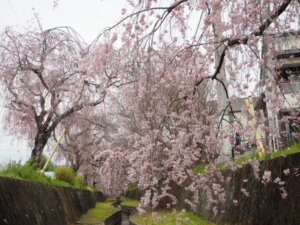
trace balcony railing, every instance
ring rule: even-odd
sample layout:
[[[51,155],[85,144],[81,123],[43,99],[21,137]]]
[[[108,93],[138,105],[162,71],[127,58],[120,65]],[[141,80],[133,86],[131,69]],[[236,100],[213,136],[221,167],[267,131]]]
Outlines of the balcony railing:
[[[280,83],[279,86],[283,93],[288,93],[299,92],[300,90],[300,81],[295,82],[294,80],[294,82]]]

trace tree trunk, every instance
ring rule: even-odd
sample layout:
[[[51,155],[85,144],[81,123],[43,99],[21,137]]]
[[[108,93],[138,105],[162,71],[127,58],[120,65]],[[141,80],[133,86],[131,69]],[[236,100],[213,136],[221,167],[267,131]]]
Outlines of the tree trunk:
[[[72,165],[71,166],[74,172],[77,174],[78,171],[80,166],[78,163],[71,163]]]
[[[37,168],[41,166],[42,165],[37,165],[40,163],[42,155],[44,148],[47,143],[48,140],[50,136],[50,133],[48,132],[38,132],[35,138],[35,144],[31,154],[32,164]]]
[[[266,102],[263,100],[266,98],[265,93],[263,93],[261,94],[262,102],[262,107],[264,118],[266,119],[264,123],[264,126],[268,128],[269,128],[269,121],[268,110]],[[272,149],[272,145],[268,142],[270,142],[270,133],[268,129],[265,132],[266,141],[265,142],[267,149],[269,153],[275,149]]]

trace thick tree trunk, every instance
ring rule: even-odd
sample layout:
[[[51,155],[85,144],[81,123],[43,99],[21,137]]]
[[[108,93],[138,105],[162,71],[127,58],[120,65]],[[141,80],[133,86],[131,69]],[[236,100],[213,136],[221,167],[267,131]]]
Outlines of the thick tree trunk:
[[[31,154],[32,164],[36,166],[34,167],[38,167],[39,161],[40,163],[42,155],[45,145],[46,145],[48,140],[50,136],[50,133],[48,132],[38,132],[35,138],[35,142],[34,147]]]

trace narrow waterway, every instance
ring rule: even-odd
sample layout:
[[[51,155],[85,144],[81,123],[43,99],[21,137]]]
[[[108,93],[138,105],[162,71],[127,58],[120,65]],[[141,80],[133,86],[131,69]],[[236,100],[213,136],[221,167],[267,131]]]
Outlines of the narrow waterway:
[[[127,210],[122,209],[122,215],[120,219],[122,219],[114,224],[115,225],[129,225],[131,224],[129,219],[130,215],[130,212]]]
[[[121,225],[130,225],[130,222],[129,217],[131,215],[126,212],[122,212],[122,221]]]

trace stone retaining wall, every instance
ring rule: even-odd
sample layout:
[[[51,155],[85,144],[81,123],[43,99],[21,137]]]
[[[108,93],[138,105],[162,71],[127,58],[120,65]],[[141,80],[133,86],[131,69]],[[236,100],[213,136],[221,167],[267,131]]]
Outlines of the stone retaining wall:
[[[0,225],[67,225],[74,222],[84,213],[89,209],[94,207],[96,202],[100,202],[105,200],[104,195],[100,192],[95,192],[73,188],[61,187],[52,187],[34,182],[3,177],[0,177]]]
[[[271,181],[263,183],[261,179],[256,178],[254,175],[252,166],[248,164],[245,165],[236,171],[224,171],[223,174],[226,177],[232,177],[231,181],[225,188],[226,194],[228,197],[226,203],[218,207],[219,212],[224,211],[224,213],[219,213],[215,216],[212,212],[212,210],[206,210],[203,204],[198,207],[198,214],[202,217],[215,221],[219,224],[250,225],[300,225],[300,153],[299,153],[260,162],[260,170],[259,175],[262,179],[265,171],[271,171]],[[200,191],[202,202],[205,202],[206,197],[206,193]],[[287,195],[284,199],[282,195],[284,192],[279,188],[285,188]],[[281,186],[278,182],[274,182],[276,178],[280,178],[283,182]],[[241,192],[243,188],[250,194],[248,196]],[[288,175],[283,172],[289,168],[290,173]],[[235,205],[233,202],[234,199],[238,201]]]
[[[208,196],[207,192],[199,189],[200,203],[197,208],[196,214],[201,217],[221,225],[225,224],[230,225],[300,225],[300,153],[297,153],[260,162],[260,170],[259,175],[262,179],[264,171],[271,171],[271,178],[270,182],[264,183],[259,179],[254,176],[253,169],[250,164],[246,164],[241,168],[235,171],[228,170],[220,171],[225,178],[231,177],[231,181],[225,186],[221,184],[225,188],[226,200],[225,204],[216,203],[208,209],[207,204]],[[186,184],[179,186],[173,183],[170,184],[171,189],[170,193],[177,197],[178,202],[175,207],[178,209],[184,208],[191,211],[191,208],[186,204],[185,200],[191,198],[191,194],[185,190],[184,186],[188,186],[190,181],[186,181]],[[142,192],[137,190],[127,193],[127,196],[137,199],[142,196]],[[158,208],[162,209],[166,207],[166,204],[172,202],[169,198],[163,198],[160,203]],[[275,182],[276,177],[285,182],[282,186]],[[284,188],[287,193],[286,198],[282,198],[283,191],[279,188]],[[218,214],[214,215],[212,208],[216,207]],[[244,189],[250,194],[247,196],[240,190]],[[283,171],[289,169],[291,174],[287,175]],[[236,204],[232,201],[237,200]]]
[[[223,183],[220,183],[225,190],[226,196],[226,201],[224,205],[217,202],[209,208],[207,208],[208,193],[203,190],[199,190],[200,202],[196,212],[200,217],[214,222],[219,225],[300,225],[300,152],[282,157],[261,161],[259,165],[259,180],[254,175],[253,169],[250,164],[246,164],[241,168],[235,171],[229,170],[220,171],[225,179],[230,178],[230,182],[224,186]],[[183,208],[186,197],[190,194],[183,188],[178,186],[174,189],[174,184],[172,188],[174,195],[178,196],[178,208]],[[271,171],[271,180],[268,182],[261,182],[265,171]],[[278,178],[285,183],[280,184],[274,180]],[[283,171],[289,169],[291,174],[286,175]],[[283,187],[287,194],[285,198],[282,197],[283,191]],[[219,212],[215,215],[213,211],[213,206]],[[244,194],[242,189],[247,191]],[[236,200],[234,204],[233,200]]]
[[[122,220],[122,211],[120,211],[122,210],[118,211],[108,217],[104,220],[104,224],[107,225],[115,225],[116,223],[120,223]]]

